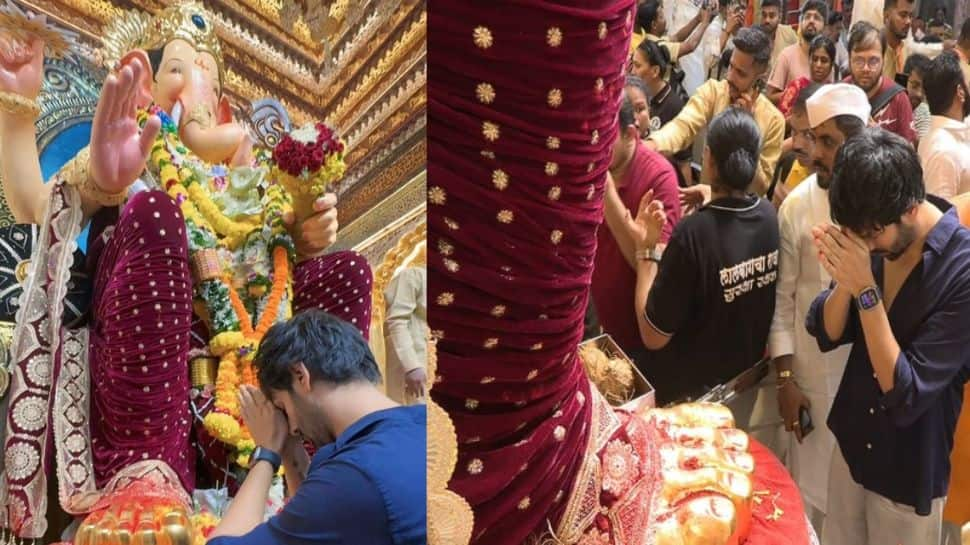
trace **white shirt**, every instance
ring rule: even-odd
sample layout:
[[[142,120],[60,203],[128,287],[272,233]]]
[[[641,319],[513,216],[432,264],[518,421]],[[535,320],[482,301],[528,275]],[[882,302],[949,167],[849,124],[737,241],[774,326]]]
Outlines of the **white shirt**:
[[[812,227],[823,222],[831,222],[827,191],[818,186],[816,175],[812,174],[795,188],[785,199],[779,210],[780,246],[776,306],[768,340],[770,356],[774,358],[792,354],[794,379],[811,404],[810,413],[815,429],[800,445],[792,434],[784,432],[790,440],[788,466],[803,495],[805,501],[824,512],[826,508],[829,465],[836,440],[825,423],[843,374],[851,346],[847,345],[827,353],[821,353],[815,339],[806,332],[805,319],[812,302],[820,292],[830,286],[831,278],[819,263],[811,232]]]
[[[720,41],[724,26],[724,21],[719,14],[712,21],[705,31],[697,48],[688,55],[683,57],[679,61],[681,68],[684,72],[684,87],[688,94],[692,96],[696,89],[708,79],[710,69],[720,58],[721,52]]]
[[[385,337],[387,360],[387,370],[385,380],[388,396],[399,402],[406,403],[412,400],[405,393],[404,375],[415,368],[427,368],[427,336],[428,332],[427,313],[426,267],[409,267],[400,271],[390,282],[385,291],[385,298],[387,310]]]
[[[930,116],[930,128],[926,136],[920,141],[918,150],[927,192],[942,198],[949,199],[959,194],[970,191],[970,127],[963,122],[950,119],[944,116]]]

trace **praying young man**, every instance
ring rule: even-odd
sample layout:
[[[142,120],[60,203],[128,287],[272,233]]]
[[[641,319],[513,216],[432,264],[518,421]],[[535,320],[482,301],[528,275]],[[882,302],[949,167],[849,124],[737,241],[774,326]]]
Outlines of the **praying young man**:
[[[828,500],[822,543],[873,545],[891,543],[939,545],[950,468],[950,452],[963,397],[963,388],[970,375],[970,232],[961,226],[956,211],[946,202],[926,195],[917,153],[898,135],[870,127],[844,143],[837,156],[829,191],[832,222],[815,226],[813,236],[821,264],[834,281],[834,287],[823,291],[811,305],[805,324],[824,352],[852,342],[847,364],[827,422],[840,447],[833,454],[829,477]]]
[[[366,341],[353,325],[323,311],[311,310],[270,328],[261,343],[254,362],[261,390],[245,385],[240,394],[241,413],[257,447],[252,455],[249,473],[209,541],[209,545],[283,545],[326,544],[423,545],[426,541],[426,405],[402,407],[379,391],[380,372]],[[263,523],[265,506],[272,479],[282,464],[290,498],[280,513]],[[318,450],[311,461],[302,445],[309,440]]]
[[[828,473],[836,441],[832,433],[822,425],[829,412],[845,367],[849,346],[827,353],[820,352],[815,341],[804,328],[803,319],[818,293],[830,286],[831,276],[818,262],[812,235],[813,226],[830,220],[828,192],[835,155],[845,139],[863,131],[869,118],[870,108],[866,95],[857,86],[842,83],[804,89],[793,107],[790,122],[797,140],[805,131],[810,135],[797,147],[806,148],[815,172],[790,192],[779,209],[780,250],[775,312],[768,339],[769,352],[776,370],[778,407],[787,434],[782,441],[782,451],[787,451],[786,463],[801,491],[808,516],[817,533],[821,531],[827,504]],[[800,428],[800,410],[808,410],[816,429],[810,435]]]

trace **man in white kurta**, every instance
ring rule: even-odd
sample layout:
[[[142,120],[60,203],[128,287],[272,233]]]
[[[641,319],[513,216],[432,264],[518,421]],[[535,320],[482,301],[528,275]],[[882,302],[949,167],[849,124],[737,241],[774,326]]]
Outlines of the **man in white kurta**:
[[[387,308],[387,317],[385,323],[385,340],[387,358],[386,375],[387,395],[399,403],[408,404],[423,401],[426,388],[427,350],[428,335],[427,312],[427,287],[425,267],[409,267],[400,271],[391,281],[385,291],[385,297]]]
[[[779,398],[804,396],[815,429],[798,441],[802,431],[797,423],[797,414],[789,417],[796,420],[785,423],[790,433],[784,433],[782,451],[787,450],[786,463],[802,493],[807,513],[816,531],[820,531],[826,510],[829,468],[836,441],[825,423],[842,377],[851,346],[847,345],[826,353],[821,352],[815,339],[806,332],[805,319],[812,302],[820,292],[830,287],[831,278],[820,264],[813,241],[812,229],[815,225],[831,222],[828,193],[820,184],[818,175],[813,173],[787,195],[778,212],[780,233],[779,272],[775,312],[769,335],[769,351],[778,373]],[[836,92],[824,103],[825,113],[819,113],[818,102],[809,116],[812,127],[840,115],[853,115],[867,122],[870,110],[867,99],[860,89],[856,95]],[[825,86],[810,99],[810,104],[816,96],[825,95],[834,86]],[[817,160],[818,154],[813,153],[813,160]]]

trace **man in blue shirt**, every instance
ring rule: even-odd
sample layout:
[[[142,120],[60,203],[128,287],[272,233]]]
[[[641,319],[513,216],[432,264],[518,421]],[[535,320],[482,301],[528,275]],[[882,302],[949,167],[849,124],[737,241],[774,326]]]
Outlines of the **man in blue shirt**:
[[[955,210],[942,211],[949,205],[926,196],[918,157],[910,145],[898,136],[875,127],[847,140],[838,154],[829,193],[832,219],[841,226],[821,225],[812,230],[821,263],[835,281],[834,287],[821,293],[812,304],[805,324],[824,352],[846,343],[854,343],[827,422],[838,442],[829,477],[828,506],[821,542],[833,545],[879,544],[932,545],[940,543],[942,516],[950,470],[949,460],[955,426],[961,407],[963,386],[970,377],[970,231],[961,227]]]
[[[269,329],[254,360],[261,390],[245,386],[240,393],[241,414],[257,445],[247,477],[209,540],[209,545],[342,544],[367,545],[423,545],[426,541],[426,406],[402,407],[385,396],[377,387],[381,379],[378,367],[363,337],[355,327],[322,311],[309,311],[297,315],[288,322]],[[271,482],[282,463],[290,497],[282,512],[263,523],[264,511]],[[310,441],[319,449],[310,461],[302,441]]]

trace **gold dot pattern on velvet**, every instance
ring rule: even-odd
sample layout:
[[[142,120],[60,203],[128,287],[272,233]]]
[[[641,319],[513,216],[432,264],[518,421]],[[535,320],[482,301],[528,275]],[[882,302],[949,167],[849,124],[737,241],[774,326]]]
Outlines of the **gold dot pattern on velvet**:
[[[554,136],[549,136],[546,140],[546,145],[547,149],[552,150],[557,150],[560,148],[561,142],[559,138]]]
[[[500,190],[504,190],[508,187],[509,183],[509,178],[508,174],[504,171],[500,169],[497,169],[492,172],[492,182],[495,187]]]
[[[447,217],[444,217],[443,220],[449,229],[454,230],[456,231],[460,229],[460,226],[457,221]]]
[[[495,337],[491,337],[491,338],[486,339],[484,343],[483,344],[484,348],[489,349],[493,349],[498,346],[499,342],[499,339]]]
[[[604,21],[599,23],[598,27],[597,32],[598,39],[602,40],[606,38],[607,32],[607,23]]]
[[[478,400],[469,398],[465,400],[465,407],[470,410],[475,410],[479,406],[479,402]]]
[[[486,82],[481,82],[476,87],[476,96],[479,101],[484,104],[490,104],[496,99],[496,93],[494,87],[490,84]]]
[[[488,376],[484,376],[480,381],[481,384],[489,384],[495,381],[495,377]]]
[[[499,318],[505,315],[507,308],[505,305],[496,305],[491,309],[490,314],[494,317]]]
[[[442,187],[434,186],[428,189],[428,199],[432,204],[439,205],[445,205],[447,198],[445,190]]]
[[[561,90],[557,88],[552,88],[547,94],[547,103],[550,107],[557,108],[562,105],[563,101],[563,94]]]
[[[488,159],[494,160],[495,158],[495,153],[489,150],[482,150],[481,153],[482,156]]]
[[[597,94],[602,92],[604,90],[605,86],[603,78],[597,78],[594,85],[594,90]]]
[[[553,230],[550,235],[550,239],[553,244],[559,244],[562,240],[563,236],[563,232],[560,230]]]
[[[591,137],[591,143],[592,145],[596,145],[599,141],[599,134],[598,130],[593,130]]]
[[[542,342],[538,342],[533,344],[530,348],[533,351],[538,351],[542,349],[543,348],[543,344]]]
[[[491,32],[487,27],[479,26],[473,30],[473,40],[476,46],[482,49],[487,49],[493,45],[493,37]]]
[[[439,294],[437,298],[437,304],[441,306],[449,306],[454,302],[455,298],[454,294],[450,292],[444,292]]]
[[[467,465],[467,470],[470,474],[474,475],[478,475],[483,471],[484,467],[482,460],[476,458],[469,461]]]
[[[559,200],[561,193],[561,186],[554,186],[549,189],[547,194],[548,198],[554,201]]]
[[[453,254],[454,250],[454,246],[450,243],[443,239],[439,239],[438,244],[438,249],[441,254],[445,256],[449,256]]]
[[[488,121],[484,121],[482,125],[482,131],[483,137],[489,141],[494,142],[500,138],[500,129],[499,125],[493,122]]]
[[[556,27],[550,27],[546,33],[546,43],[551,47],[561,47],[563,39],[563,34],[560,28]]]
[[[447,270],[453,273],[457,273],[460,269],[459,263],[452,259],[447,258],[443,259],[443,263]]]
[[[538,370],[536,369],[532,369],[528,374],[526,378],[527,382],[532,380],[538,376]]]
[[[554,438],[558,441],[562,441],[565,437],[566,431],[563,426],[559,425],[554,430]]]
[[[514,220],[514,214],[511,210],[503,209],[498,213],[496,217],[498,221],[504,224],[511,224]]]
[[[545,174],[549,176],[555,176],[559,171],[559,165],[554,162],[547,162],[544,168]]]
[[[518,509],[520,510],[524,510],[528,509],[531,504],[531,499],[527,496],[523,498],[522,498],[518,504]]]

